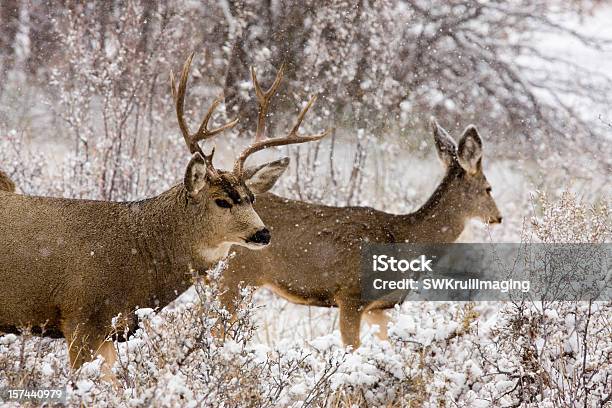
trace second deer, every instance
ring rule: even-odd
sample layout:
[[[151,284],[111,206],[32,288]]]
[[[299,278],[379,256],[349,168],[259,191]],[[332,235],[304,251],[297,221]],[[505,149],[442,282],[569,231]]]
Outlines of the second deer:
[[[341,333],[344,344],[357,348],[360,343],[360,327],[362,316],[380,326],[379,337],[386,338],[388,318],[384,309],[392,308],[394,304],[361,300],[360,271],[361,249],[364,242],[379,243],[409,242],[414,243],[447,243],[455,241],[462,232],[468,219],[479,218],[487,223],[499,223],[503,220],[491,193],[491,187],[483,171],[482,162],[482,140],[475,126],[468,126],[457,144],[437,122],[432,119],[433,135],[437,152],[445,167],[445,176],[431,196],[421,208],[411,214],[399,215],[387,213],[366,207],[333,207],[286,199],[269,193],[259,196],[255,207],[275,236],[275,242],[256,254],[238,248],[223,278],[225,291],[221,298],[225,308],[232,312],[241,282],[246,285],[269,288],[278,295],[296,304],[339,308]]]

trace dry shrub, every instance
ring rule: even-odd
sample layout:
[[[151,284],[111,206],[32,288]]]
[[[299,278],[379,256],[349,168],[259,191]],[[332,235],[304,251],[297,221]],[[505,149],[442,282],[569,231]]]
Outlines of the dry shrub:
[[[500,320],[491,333],[491,343],[482,348],[485,369],[488,378],[508,381],[502,392],[491,386],[487,387],[493,402],[508,405],[535,404],[548,407],[565,406],[604,406],[612,394],[612,350],[610,340],[612,336],[612,305],[610,301],[558,301],[545,299],[540,302],[520,301],[506,306],[500,313]],[[541,215],[533,218],[532,238],[545,243],[610,243],[611,231],[609,208],[605,203],[596,207],[585,205],[569,192],[564,192],[559,201],[551,202],[545,194],[540,197]]]

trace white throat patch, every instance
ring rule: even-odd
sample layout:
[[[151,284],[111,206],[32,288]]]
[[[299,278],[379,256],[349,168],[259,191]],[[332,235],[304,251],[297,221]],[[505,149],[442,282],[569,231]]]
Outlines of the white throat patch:
[[[232,244],[228,243],[224,243],[217,247],[209,247],[200,249],[200,254],[204,260],[211,263],[215,263],[228,256],[230,248]]]

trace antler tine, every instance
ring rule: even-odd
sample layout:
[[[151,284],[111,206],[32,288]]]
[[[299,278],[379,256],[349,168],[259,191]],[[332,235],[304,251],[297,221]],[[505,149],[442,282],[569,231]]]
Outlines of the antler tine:
[[[238,123],[238,118],[228,123],[211,130],[208,129],[208,124],[215,110],[220,103],[220,99],[216,98],[209,109],[202,122],[198,130],[195,134],[191,134],[184,118],[184,102],[188,77],[192,60],[195,53],[191,53],[184,64],[177,90],[174,74],[171,70],[170,76],[171,82],[172,93],[176,108],[177,120],[185,141],[191,153],[199,153],[212,164],[212,158],[214,154],[214,147],[211,155],[205,155],[199,145],[199,141],[208,139],[224,131],[233,127]]]
[[[220,102],[220,98],[215,98],[203,120],[196,134],[199,135],[206,133],[209,121]]]
[[[306,105],[299,114],[295,124],[288,135],[288,138],[292,138],[298,137],[298,131],[306,114],[315,102],[317,98],[317,95],[313,95]]]
[[[199,128],[197,133],[193,137],[193,141],[197,143],[199,141],[208,139],[224,131],[225,130],[233,128],[238,122],[239,118],[211,130],[208,129],[208,125],[209,121],[218,105],[220,104],[221,100],[217,97],[213,102],[201,124]]]
[[[174,74],[172,69],[170,75],[172,92],[175,104],[178,123],[185,142],[192,154],[198,152],[204,154],[198,144],[192,142],[189,129],[184,119],[184,103],[187,81],[190,68],[194,53],[191,53],[186,60],[183,66],[179,83],[178,88],[176,87]]]
[[[271,147],[292,144],[298,144],[320,140],[329,134],[329,130],[313,135],[299,135],[298,132],[300,126],[306,114],[316,100],[316,96],[313,96],[299,114],[295,124],[286,137],[273,139],[262,140],[254,143],[244,150],[237,160],[234,167],[234,173],[239,177],[241,177],[243,173],[244,164],[249,156],[258,151]]]
[[[265,126],[265,120],[270,101],[276,92],[282,80],[284,74],[285,64],[283,63],[279,69],[273,83],[267,91],[263,91],[257,79],[255,68],[251,66],[251,72],[252,80],[260,107],[259,108],[258,120],[255,141],[258,142],[264,138]]]

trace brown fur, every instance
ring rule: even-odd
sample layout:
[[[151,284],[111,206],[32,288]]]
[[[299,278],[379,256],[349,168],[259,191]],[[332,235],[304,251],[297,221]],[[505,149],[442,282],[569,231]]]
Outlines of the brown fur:
[[[220,172],[213,178],[206,174],[205,163],[197,153],[188,167],[186,181],[154,198],[137,202],[109,202],[26,196],[0,192],[0,317],[0,331],[15,332],[22,326],[30,326],[47,336],[67,338],[71,363],[76,368],[91,357],[91,352],[106,354],[106,360],[112,360],[105,339],[111,330],[111,319],[119,313],[126,318],[129,328],[134,330],[136,322],[132,314],[136,307],[164,307],[191,285],[190,268],[203,272],[228,253],[231,243],[260,248],[263,244],[255,244],[247,238],[264,227],[251,205],[251,192],[243,180],[239,180],[231,173]],[[258,181],[268,178],[261,173],[271,172],[275,181],[287,165],[287,161],[277,161],[258,174]],[[222,208],[215,203],[219,199],[234,201],[232,209]],[[185,186],[194,181],[202,189],[194,192]]]
[[[0,191],[13,192],[15,192],[15,185],[13,181],[1,170],[0,171]]]
[[[223,282],[228,291],[221,297],[225,307],[231,312],[240,282],[255,286],[264,286],[293,303],[325,307],[340,307],[340,330],[345,344],[358,348],[360,323],[363,313],[372,322],[379,324],[381,337],[386,336],[386,317],[382,310],[395,306],[391,303],[362,301],[360,294],[360,274],[361,248],[364,242],[381,243],[408,242],[454,242],[463,231],[465,222],[470,218],[479,217],[488,222],[501,222],[498,209],[487,190],[489,186],[479,161],[469,172],[459,162],[453,140],[440,140],[451,144],[443,147],[452,150],[449,155],[439,152],[447,167],[445,176],[428,201],[416,212],[404,215],[390,214],[367,207],[331,207],[282,198],[269,193],[259,196],[254,207],[267,224],[275,238],[271,245],[255,254],[236,248],[237,256],[230,260],[228,269],[224,274]]]

